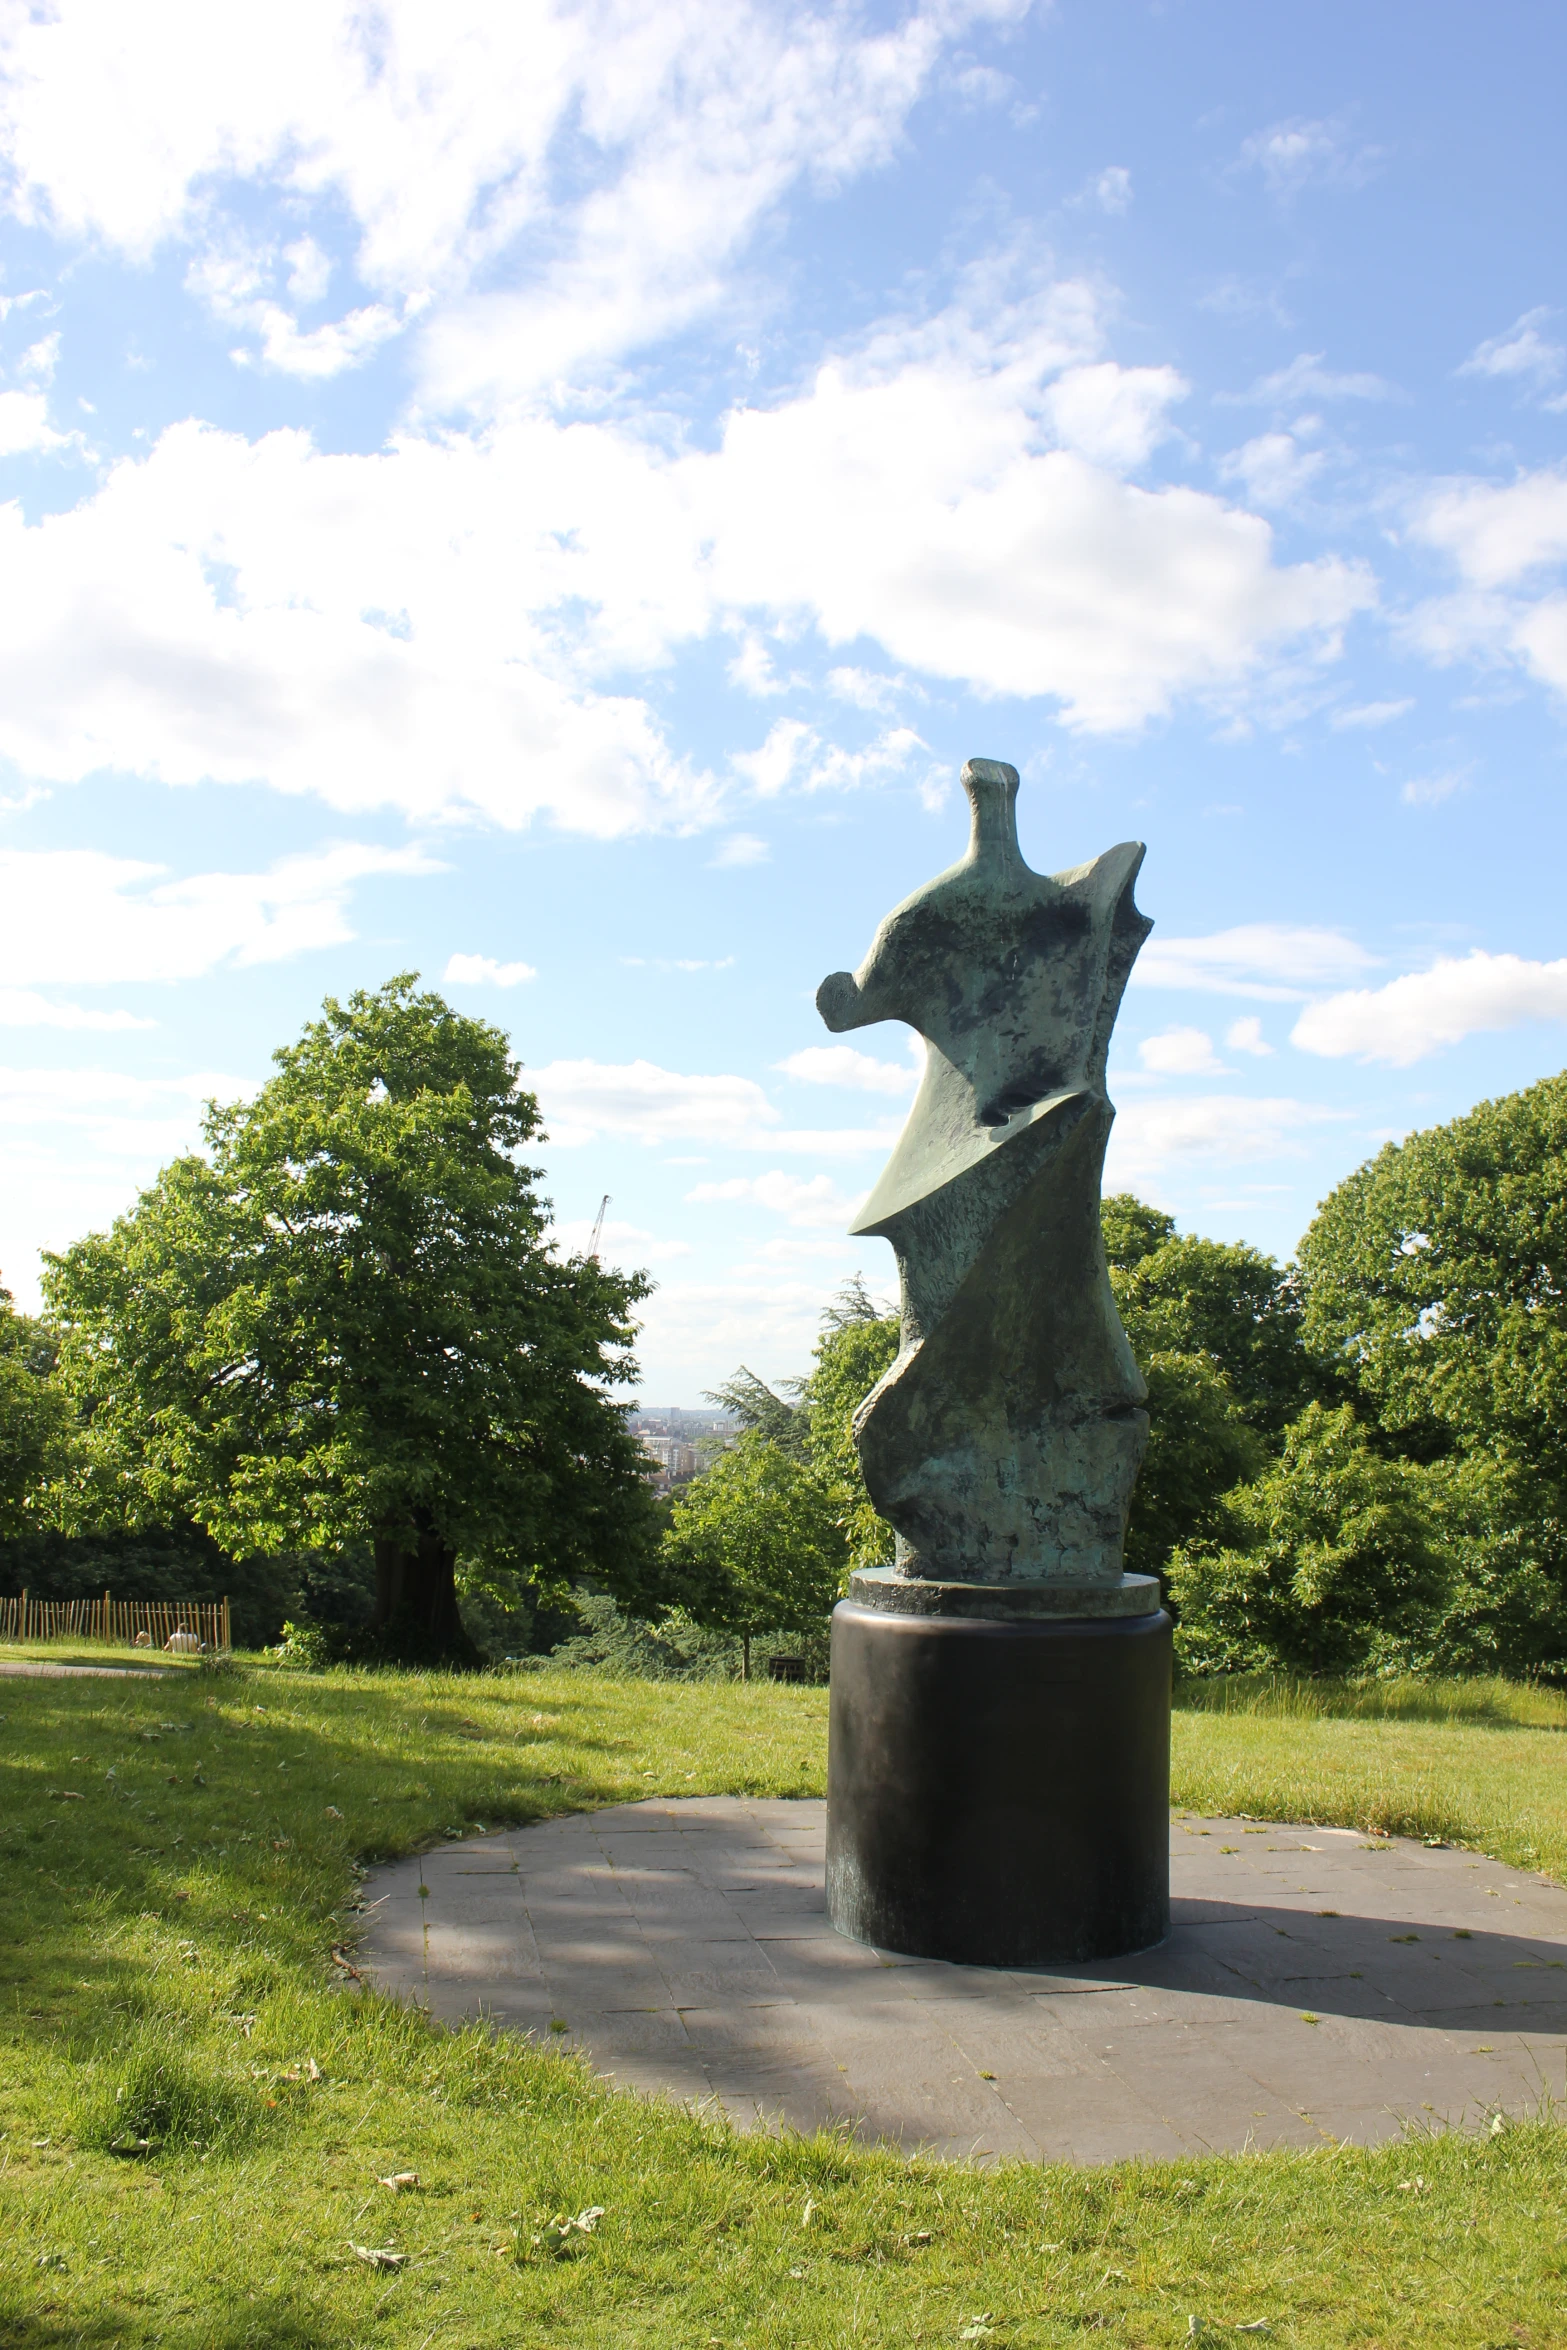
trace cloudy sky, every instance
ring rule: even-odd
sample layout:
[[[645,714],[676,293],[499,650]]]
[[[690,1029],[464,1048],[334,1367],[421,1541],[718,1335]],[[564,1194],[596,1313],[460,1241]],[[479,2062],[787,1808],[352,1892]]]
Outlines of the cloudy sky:
[[[570,1245],[609,1192],[608,1252],[657,1276],[642,1349],[645,1400],[689,1404],[742,1359],[769,1376],[802,1366],[822,1299],[856,1266],[886,1290],[890,1252],[842,1236],[905,1113],[915,1064],[901,1028],[829,1041],[811,1001],[823,974],[858,961],[882,912],[964,846],[957,767],[976,752],[1021,768],[1024,852],[1046,871],[1143,838],[1142,906],[1156,921],[1118,1030],[1111,1174],[1204,1232],[1289,1253],[1322,1194],[1383,1140],[1556,1070],[1567,1056],[1562,796],[1567,657],[1567,194],[1559,116],[1567,22],[1557,2],[958,0],[815,8],[756,0],[270,0],[6,0],[0,11],[5,223],[0,280],[0,1275],[30,1303],[39,1252],[111,1218],[196,1131],[201,1100],[251,1087],[324,996],[410,968],[510,1031],[548,1112],[547,1187]]]

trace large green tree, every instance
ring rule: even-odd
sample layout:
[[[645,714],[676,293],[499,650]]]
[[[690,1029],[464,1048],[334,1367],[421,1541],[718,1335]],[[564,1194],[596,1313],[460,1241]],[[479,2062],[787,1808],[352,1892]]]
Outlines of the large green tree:
[[[1377,1453],[1351,1407],[1312,1404],[1289,1426],[1280,1458],[1225,1500],[1228,1540],[1178,1547],[1169,1563],[1169,1584],[1180,1611],[1180,1648],[1185,1664],[1202,1671],[1277,1668],[1315,1673],[1352,1673],[1379,1659],[1407,1663],[1426,1646],[1443,1597],[1443,1569],[1419,1466]]]
[[[454,1583],[459,1554],[503,1565],[545,1584],[584,1573],[627,1589],[652,1550],[654,1514],[639,1452],[606,1388],[631,1376],[632,1313],[647,1283],[553,1251],[533,1169],[516,1155],[540,1138],[539,1113],[502,1031],[456,1012],[406,974],[342,1004],[331,998],[251,1102],[208,1108],[205,1155],[176,1160],[115,1226],[48,1260],[46,1295],[61,1347],[60,1371],[87,1419],[98,1511],[153,1525],[183,1511],[232,1551],[375,1549],[378,1630],[389,1650],[435,1656],[468,1654]]]
[[[61,1386],[52,1376],[54,1350],[34,1323],[15,1312],[11,1293],[0,1286],[0,1538],[20,1534],[38,1522],[37,1509],[49,1484],[63,1474],[68,1448],[70,1408]]]
[[[848,1282],[824,1314],[809,1374],[771,1386],[744,1367],[710,1396],[741,1422],[743,1434],[673,1501],[663,1560],[664,1592],[700,1624],[741,1634],[747,1648],[755,1632],[818,1630],[842,1591],[851,1568],[885,1563],[892,1557],[893,1531],[874,1511],[864,1485],[853,1437],[853,1415],[898,1352],[898,1321],[875,1304],[858,1278]]]
[[[1116,1304],[1140,1362],[1159,1354],[1204,1355],[1223,1373],[1243,1418],[1273,1443],[1319,1388],[1323,1375],[1304,1347],[1303,1303],[1294,1277],[1269,1257],[1243,1243],[1225,1243],[1176,1232],[1173,1220],[1128,1195],[1116,1195],[1103,1202],[1102,1218]]]
[[[808,1461],[753,1428],[675,1498],[664,1545],[664,1591],[694,1622],[741,1636],[747,1678],[752,1637],[765,1631],[817,1631],[840,1595],[847,1556],[835,1495]]]
[[[1223,1497],[1262,1469],[1281,1441],[1284,1426],[1320,1381],[1303,1348],[1301,1306],[1291,1278],[1269,1258],[1248,1247],[1177,1234],[1173,1218],[1126,1193],[1103,1201],[1101,1216],[1112,1290],[1149,1390],[1150,1441],[1132,1498],[1125,1551],[1129,1571],[1162,1574],[1176,1546],[1220,1538],[1227,1526]]]
[[[1383,1449],[1433,1467],[1428,1487],[1451,1545],[1454,1577],[1438,1648],[1444,1662],[1517,1668],[1567,1665],[1567,1075],[1559,1075],[1383,1149],[1325,1200],[1300,1249],[1309,1342],[1335,1361]]]

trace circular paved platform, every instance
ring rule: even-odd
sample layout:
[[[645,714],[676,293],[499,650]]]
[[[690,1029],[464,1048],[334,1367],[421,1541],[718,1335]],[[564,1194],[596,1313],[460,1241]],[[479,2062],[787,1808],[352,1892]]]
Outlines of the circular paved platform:
[[[823,1889],[824,1804],[815,1801],[654,1800],[455,1844],[375,1873],[365,1890],[369,1929],[359,1962],[370,1979],[450,2020],[475,2015],[546,2037],[558,2024],[601,2072],[628,2087],[717,2104],[741,2125],[851,2123],[858,2135],[952,2156],[1104,2159],[1387,2137],[1405,2123],[1474,2125],[1567,2088],[1567,1889],[1458,1851],[1334,1830],[1179,1817],[1172,1824],[1173,1934],[1153,1953],[1080,1972],[994,1971],[909,1959],[845,1941],[826,1922]]]

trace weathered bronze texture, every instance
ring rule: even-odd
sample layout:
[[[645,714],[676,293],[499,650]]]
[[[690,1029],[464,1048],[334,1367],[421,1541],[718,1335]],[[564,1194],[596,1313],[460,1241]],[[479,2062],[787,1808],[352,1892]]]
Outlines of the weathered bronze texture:
[[[897,1533],[895,1576],[991,1586],[1052,1581],[1083,1588],[1083,1613],[1095,1612],[1094,1593],[1120,1586],[1127,1507],[1147,1436],[1146,1393],[1111,1294],[1099,1224],[1100,1176],[1113,1113],[1104,1085],[1109,1037],[1132,963],[1151,927],[1132,899],[1143,847],[1124,843],[1077,870],[1043,877],[1023,862],[1015,829],[1016,769],[975,758],[961,776],[972,807],[971,845],[962,861],[905,900],[883,922],[859,971],[829,976],[816,1001],[833,1032],[896,1018],[914,1027],[927,1043],[926,1071],[906,1127],[854,1230],[891,1241],[902,1278],[902,1346],[895,1364],[857,1413],[856,1433],[869,1496]]]

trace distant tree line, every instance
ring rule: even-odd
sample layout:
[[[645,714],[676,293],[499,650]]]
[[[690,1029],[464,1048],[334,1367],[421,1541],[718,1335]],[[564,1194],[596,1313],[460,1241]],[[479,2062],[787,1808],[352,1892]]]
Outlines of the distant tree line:
[[[808,1373],[772,1387],[744,1368],[713,1397],[742,1429],[668,1505],[655,1500],[627,1419],[635,1314],[649,1284],[556,1249],[526,1150],[544,1137],[507,1037],[403,977],[323,1008],[250,1103],[208,1109],[204,1151],[175,1161],[113,1227],[46,1261],[44,1317],[23,1317],[0,1290],[0,1587],[50,1596],[231,1596],[241,1642],[273,1638],[286,1618],[312,1654],[457,1661],[571,1635],[586,1654],[619,1653],[611,1620],[664,1629],[621,1645],[667,1662],[779,1635],[818,1636],[851,1568],[891,1559],[892,1533],[870,1507],[853,1445],[853,1413],[897,1355],[898,1321],[852,1282],[827,1310]],[[1132,1505],[1126,1564],[1162,1578],[1186,1670],[1567,1672],[1567,1075],[1385,1148],[1327,1198],[1288,1269],[1253,1249],[1180,1235],[1167,1215],[1125,1194],[1103,1204],[1109,1278],[1150,1390],[1151,1441]]]

